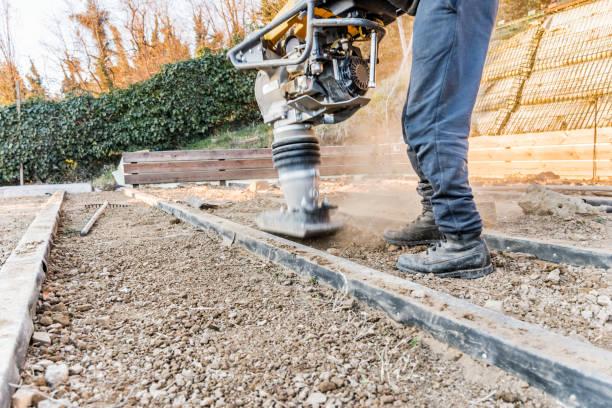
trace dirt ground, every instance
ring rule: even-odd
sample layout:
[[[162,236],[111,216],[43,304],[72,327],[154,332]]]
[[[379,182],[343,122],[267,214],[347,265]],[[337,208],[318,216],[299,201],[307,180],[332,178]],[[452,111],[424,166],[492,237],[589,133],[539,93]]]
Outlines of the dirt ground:
[[[609,300],[612,296],[612,271],[586,267],[576,267],[543,262],[526,255],[494,252],[495,274],[474,281],[458,280],[442,280],[426,275],[411,275],[405,277],[426,286],[501,312],[527,322],[539,324],[556,332],[612,350],[612,306]],[[426,248],[403,249],[385,244],[379,237],[386,227],[401,225],[402,220],[413,218],[420,210],[419,199],[416,194],[405,193],[401,206],[389,196],[389,186],[400,186],[406,190],[414,185],[413,181],[401,180],[377,181],[362,180],[355,182],[339,181],[323,183],[322,192],[328,196],[331,202],[341,206],[336,218],[344,222],[345,228],[335,236],[303,242],[309,245],[388,273],[401,275],[395,267],[399,255],[404,251],[419,251]],[[192,186],[171,190],[152,190],[154,194],[183,203],[190,195],[209,200],[227,201],[228,205],[210,212],[255,227],[254,218],[261,210],[278,209],[283,201],[280,190],[271,186],[258,193],[238,188],[203,186]],[[543,230],[560,229],[564,224],[560,221],[553,223],[544,216],[533,223],[547,227]],[[513,204],[497,200],[498,209]],[[536,238],[551,236],[541,233]],[[612,218],[605,224],[612,226]],[[522,225],[517,219],[513,225]],[[612,250],[612,245],[605,249]]]
[[[29,197],[25,198],[0,198],[0,266],[2,266],[23,235],[43,204],[47,201],[47,197]]]
[[[22,383],[69,406],[103,407],[162,406],[188,407],[203,406],[253,406],[276,407],[311,406],[370,406],[551,407],[559,405],[539,391],[497,369],[488,367],[431,339],[419,330],[396,325],[383,315],[320,285],[316,280],[305,280],[250,255],[155,209],[131,200],[131,206],[109,209],[86,238],[76,233],[95,209],[85,210],[83,204],[108,200],[112,203],[127,202],[120,193],[98,193],[67,198],[35,321],[35,331],[50,334],[50,344],[35,342],[29,348],[26,364],[21,373]],[[43,375],[57,369],[67,369],[65,382],[50,389]]]

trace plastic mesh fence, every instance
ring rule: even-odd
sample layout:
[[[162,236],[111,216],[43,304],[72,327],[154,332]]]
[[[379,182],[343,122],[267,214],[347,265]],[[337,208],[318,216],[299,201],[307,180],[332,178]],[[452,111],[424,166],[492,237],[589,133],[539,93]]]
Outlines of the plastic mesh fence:
[[[561,11],[529,22],[526,28],[509,38],[497,35],[491,45],[474,114],[475,134],[486,135],[538,132],[589,128],[595,125],[595,109],[597,105],[597,126],[612,126],[612,0],[599,0]]]

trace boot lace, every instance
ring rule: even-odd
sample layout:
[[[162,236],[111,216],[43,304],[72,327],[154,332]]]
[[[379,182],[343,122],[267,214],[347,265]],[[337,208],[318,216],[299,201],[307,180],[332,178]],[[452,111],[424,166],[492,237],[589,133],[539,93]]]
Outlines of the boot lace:
[[[435,243],[431,244],[426,251],[427,256],[428,255],[433,253],[437,251],[437,249],[442,247],[447,241],[446,237],[443,237],[443,238]]]
[[[412,221],[405,225],[402,229],[405,230],[410,229],[412,225],[418,222],[427,217],[426,213],[424,211],[423,213],[419,215]]]

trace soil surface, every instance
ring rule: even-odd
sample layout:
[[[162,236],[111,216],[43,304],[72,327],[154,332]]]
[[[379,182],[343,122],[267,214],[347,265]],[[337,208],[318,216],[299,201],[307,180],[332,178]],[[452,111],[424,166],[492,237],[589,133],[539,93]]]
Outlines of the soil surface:
[[[494,252],[493,258],[496,269],[494,274],[478,280],[443,280],[427,275],[403,275],[394,267],[401,252],[415,252],[427,249],[423,247],[404,249],[385,244],[380,237],[385,228],[402,225],[397,214],[402,214],[403,219],[409,219],[420,212],[419,197],[415,194],[402,196],[404,206],[397,205],[398,198],[393,199],[388,193],[390,184],[410,187],[411,181],[384,181],[377,183],[365,180],[356,182],[324,182],[321,190],[335,203],[341,206],[336,218],[344,222],[345,228],[334,236],[302,242],[308,245],[390,274],[398,275],[432,288],[501,312],[527,322],[538,324],[557,333],[570,336],[606,349],[612,349],[612,271],[586,267],[576,267],[540,261],[528,255]],[[280,190],[271,185],[257,193],[239,188],[203,186],[194,186],[170,190],[153,190],[152,194],[183,203],[190,195],[201,199],[227,201],[226,205],[210,212],[256,228],[254,218],[260,211],[278,209],[283,201]],[[545,218],[537,220],[537,224],[547,225],[546,230],[560,229],[563,225]],[[372,189],[370,196],[364,193],[368,188]],[[539,240],[549,235],[537,234]],[[382,199],[373,199],[378,194]],[[500,199],[496,203],[504,204]]]
[[[435,341],[419,330],[397,325],[383,315],[311,280],[302,280],[286,270],[260,260],[206,232],[202,232],[162,212],[130,200],[130,207],[109,208],[86,238],[76,232],[96,209],[86,210],[83,204],[108,200],[113,204],[128,201],[119,193],[100,193],[67,197],[35,320],[35,331],[50,335],[50,341],[34,342],[29,348],[26,364],[21,373],[23,390],[29,385],[42,394],[62,401],[65,406],[107,407],[158,406],[194,407],[199,406],[254,406],[277,407],[310,406],[373,406],[550,407],[559,405],[539,391],[493,367],[488,367]],[[238,197],[244,192],[230,192]]]
[[[41,207],[47,201],[48,197],[41,197],[13,198],[0,198],[0,267],[4,263],[18,243],[32,221],[33,221]]]

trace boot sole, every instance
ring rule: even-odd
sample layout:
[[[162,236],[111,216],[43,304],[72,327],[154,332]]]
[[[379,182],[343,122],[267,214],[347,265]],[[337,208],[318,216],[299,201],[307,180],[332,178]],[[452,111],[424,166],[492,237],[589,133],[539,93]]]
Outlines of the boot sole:
[[[477,279],[488,275],[494,272],[493,265],[489,265],[482,268],[470,269],[448,272],[433,274],[437,277],[442,279],[445,278],[473,279]],[[413,270],[406,268],[402,266],[398,262],[397,268],[401,271],[406,273],[415,274],[428,274],[430,273],[419,271]]]
[[[390,239],[383,237],[382,239],[386,242],[393,245],[400,246],[416,246],[429,245],[437,242],[441,240],[442,238],[430,240],[414,241],[406,241]]]

